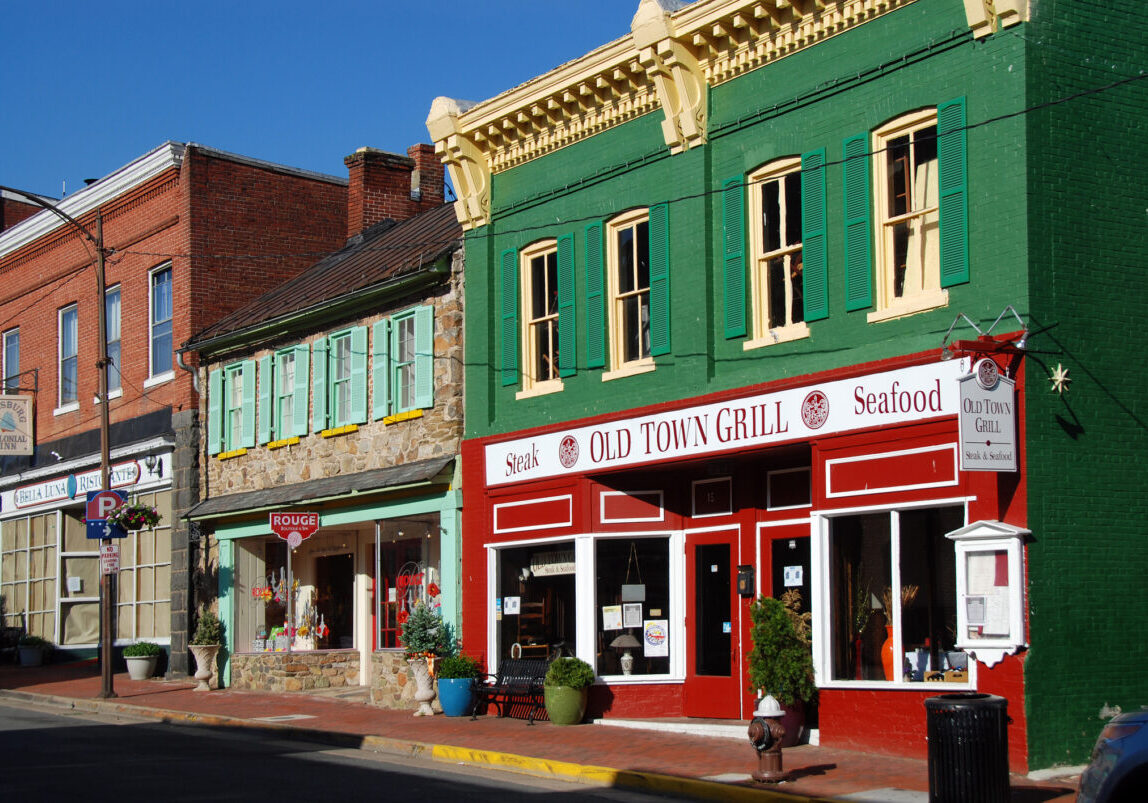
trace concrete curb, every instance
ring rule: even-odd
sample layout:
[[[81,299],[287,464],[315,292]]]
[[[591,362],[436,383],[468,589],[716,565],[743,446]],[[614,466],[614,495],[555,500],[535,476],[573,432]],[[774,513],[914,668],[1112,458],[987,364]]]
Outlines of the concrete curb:
[[[436,761],[553,778],[589,785],[625,788],[704,800],[743,801],[752,803],[831,803],[831,798],[815,798],[768,788],[759,788],[639,771],[623,770],[530,757],[504,752],[418,742],[373,735],[359,735],[313,729],[285,723],[261,722],[222,715],[211,715],[141,706],[101,699],[79,699],[11,690],[0,690],[0,699],[21,700],[65,709],[105,714],[118,714],[158,720],[163,722],[211,727],[239,727],[271,732],[281,737],[317,742],[334,746],[370,750],[407,757],[424,757]]]

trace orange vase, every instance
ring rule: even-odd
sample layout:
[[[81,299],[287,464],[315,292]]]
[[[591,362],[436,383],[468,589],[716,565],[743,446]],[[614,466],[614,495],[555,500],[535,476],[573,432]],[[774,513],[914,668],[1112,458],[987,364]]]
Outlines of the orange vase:
[[[894,655],[893,632],[893,627],[890,625],[886,625],[887,638],[881,648],[881,654],[885,680],[893,680]]]

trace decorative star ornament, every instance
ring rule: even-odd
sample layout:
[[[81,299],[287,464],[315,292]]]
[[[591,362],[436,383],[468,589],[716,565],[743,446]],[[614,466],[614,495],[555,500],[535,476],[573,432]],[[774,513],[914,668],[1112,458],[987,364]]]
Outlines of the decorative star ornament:
[[[1051,383],[1051,390],[1061,395],[1067,391],[1072,380],[1069,376],[1069,371],[1059,363],[1053,370],[1049,380]]]

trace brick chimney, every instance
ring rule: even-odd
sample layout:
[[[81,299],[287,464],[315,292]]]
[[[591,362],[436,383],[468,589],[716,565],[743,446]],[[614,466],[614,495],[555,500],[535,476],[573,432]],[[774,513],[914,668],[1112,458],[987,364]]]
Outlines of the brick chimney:
[[[353,237],[369,227],[386,219],[401,221],[442,204],[444,199],[443,188],[443,164],[435,156],[433,146],[425,144],[411,146],[406,157],[372,148],[360,148],[343,160],[349,171],[347,237]]]

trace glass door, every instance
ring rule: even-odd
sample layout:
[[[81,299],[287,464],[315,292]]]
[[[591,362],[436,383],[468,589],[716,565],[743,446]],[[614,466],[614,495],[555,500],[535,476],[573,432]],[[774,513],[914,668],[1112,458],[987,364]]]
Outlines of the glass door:
[[[687,605],[686,631],[687,645],[687,671],[684,699],[686,716],[740,719],[740,680],[741,676],[739,607],[736,596],[737,528],[715,532],[686,534]]]

